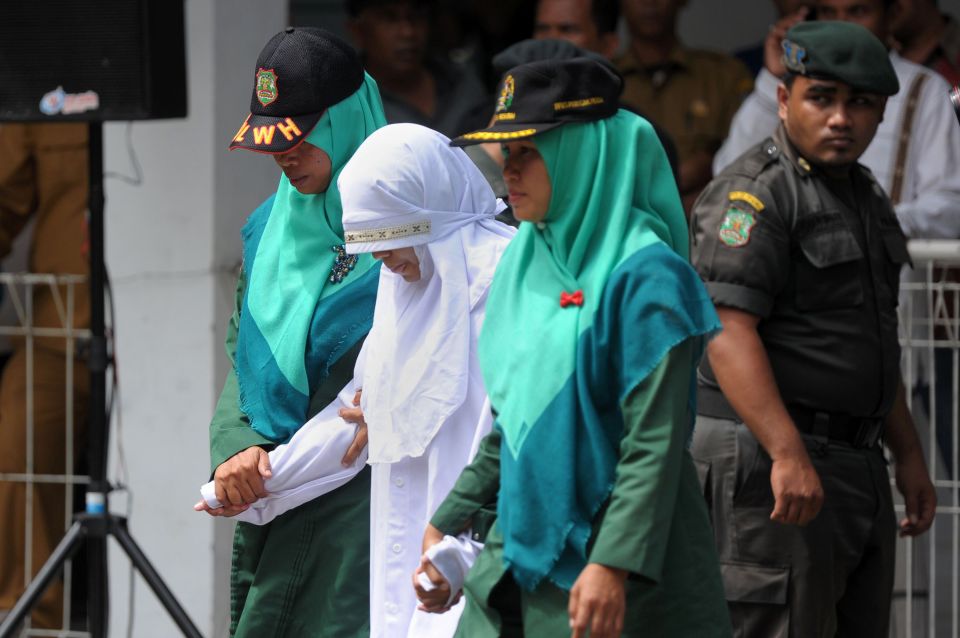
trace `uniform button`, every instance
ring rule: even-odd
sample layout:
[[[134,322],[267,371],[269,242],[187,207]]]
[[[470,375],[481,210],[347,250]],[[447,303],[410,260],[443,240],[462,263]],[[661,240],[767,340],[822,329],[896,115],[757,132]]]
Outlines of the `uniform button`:
[[[388,603],[386,606],[388,613],[392,614],[396,614],[398,611],[398,605],[394,603]]]
[[[777,151],[777,147],[775,145],[771,145],[771,146],[767,148],[767,154],[772,155]]]
[[[392,551],[395,553],[400,553],[402,549],[401,545],[399,543],[395,543],[392,547]]]
[[[403,487],[404,483],[404,479],[397,477],[394,482],[397,487]]]

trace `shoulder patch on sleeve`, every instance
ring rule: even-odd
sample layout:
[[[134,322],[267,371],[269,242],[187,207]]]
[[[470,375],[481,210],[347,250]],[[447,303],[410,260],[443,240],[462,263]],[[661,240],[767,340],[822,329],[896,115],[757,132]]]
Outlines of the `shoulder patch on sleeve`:
[[[765,207],[762,201],[757,196],[745,191],[729,191],[728,198],[731,202],[738,201],[746,203],[757,212],[762,211]]]
[[[757,220],[753,213],[742,209],[736,206],[730,206],[726,212],[721,222],[718,235],[721,242],[728,246],[736,248],[744,246],[749,243],[751,232],[755,225]]]

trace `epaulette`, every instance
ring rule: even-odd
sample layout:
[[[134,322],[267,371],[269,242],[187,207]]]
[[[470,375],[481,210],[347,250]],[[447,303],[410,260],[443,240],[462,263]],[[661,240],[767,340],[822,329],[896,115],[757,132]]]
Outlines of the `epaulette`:
[[[777,161],[782,151],[772,138],[768,138],[763,142],[756,146],[748,153],[743,156],[735,165],[735,171],[739,174],[755,177],[761,173],[768,165]]]

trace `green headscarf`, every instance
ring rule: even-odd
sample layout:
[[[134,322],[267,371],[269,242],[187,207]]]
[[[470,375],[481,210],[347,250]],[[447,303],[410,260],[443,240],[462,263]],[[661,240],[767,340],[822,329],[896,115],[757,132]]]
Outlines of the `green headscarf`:
[[[241,392],[241,406],[256,430],[275,440],[284,440],[303,423],[311,394],[323,371],[341,355],[348,336],[347,348],[354,343],[358,325],[370,326],[366,305],[349,303],[357,291],[353,284],[370,279],[375,291],[376,277],[368,274],[378,263],[369,255],[360,255],[353,270],[340,282],[331,281],[331,273],[338,255],[334,248],[343,244],[342,211],[337,180],[342,169],[368,135],[386,124],[379,94],[374,80],[368,75],[356,92],[327,110],[305,140],[323,150],[332,160],[332,176],[329,188],[323,193],[311,195],[300,194],[285,175],[281,178],[274,204],[259,235],[256,230],[246,233],[245,260],[248,282],[238,339],[237,369]]]
[[[692,336],[711,334],[719,325],[712,304],[697,275],[688,264],[687,223],[667,158],[649,122],[624,110],[600,121],[568,124],[533,138],[544,160],[553,188],[544,224],[523,223],[497,267],[478,350],[483,376],[505,445],[501,449],[501,485],[498,503],[498,524],[504,536],[504,559],[520,586],[532,591],[544,576],[568,590],[586,563],[586,548],[593,519],[613,488],[623,427],[621,403],[674,347]],[[569,303],[571,295],[582,296],[582,305]]]
[[[498,411],[507,446],[516,454],[522,445],[527,431],[574,371],[577,336],[590,326],[605,283],[616,267],[634,252],[660,240],[686,260],[688,256],[687,225],[669,165],[649,122],[622,110],[613,117],[589,123],[565,125],[534,138],[551,178],[552,194],[543,229],[525,222],[501,260],[491,292],[479,353],[491,402]],[[583,291],[583,307],[559,305],[560,292]],[[523,372],[538,369],[536,376]]]

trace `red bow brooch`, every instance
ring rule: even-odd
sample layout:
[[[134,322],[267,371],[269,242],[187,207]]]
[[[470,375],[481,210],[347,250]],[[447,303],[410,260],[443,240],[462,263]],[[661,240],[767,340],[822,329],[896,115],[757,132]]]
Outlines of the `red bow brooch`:
[[[578,290],[573,293],[561,292],[560,297],[560,304],[561,308],[565,308],[570,305],[582,306],[584,299],[582,290]]]

